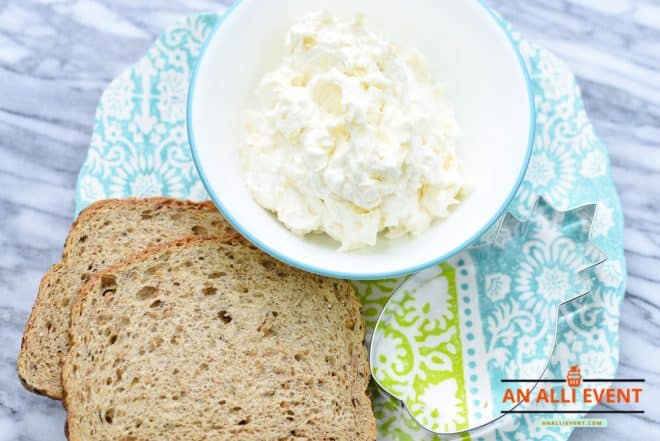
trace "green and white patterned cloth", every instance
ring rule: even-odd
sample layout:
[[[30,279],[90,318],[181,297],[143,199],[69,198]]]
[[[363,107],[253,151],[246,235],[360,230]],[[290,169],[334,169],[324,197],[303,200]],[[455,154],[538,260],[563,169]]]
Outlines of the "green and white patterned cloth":
[[[513,33],[515,41],[527,64],[536,97],[537,119],[536,141],[528,172],[509,211],[518,218],[527,219],[536,198],[542,195],[555,209],[566,210],[587,204],[598,204],[590,239],[609,258],[591,274],[591,293],[563,308],[560,314],[558,340],[546,373],[550,377],[562,378],[570,365],[578,365],[590,376],[613,377],[618,363],[618,322],[625,283],[625,266],[622,247],[623,221],[619,202],[611,179],[606,148],[595,135],[585,112],[573,75],[557,58]],[[185,199],[202,200],[208,197],[193,165],[185,128],[185,104],[191,69],[204,41],[219,18],[218,14],[203,14],[189,17],[168,29],[138,62],[112,82],[103,95],[99,104],[89,153],[79,175],[76,198],[77,212],[96,200],[114,197],[165,195]],[[449,291],[455,290],[457,302],[448,307],[464,327],[467,321],[459,292],[463,283],[473,284],[481,302],[502,301],[494,316],[479,314],[480,320],[495,329],[503,323],[514,323],[514,310],[505,304],[511,293],[517,293],[527,311],[538,311],[542,303],[555,299],[557,275],[542,277],[540,262],[550,268],[563,268],[571,264],[571,255],[550,243],[541,243],[530,262],[510,266],[494,265],[482,249],[469,250],[438,267],[438,274]],[[571,427],[541,426],[542,415],[517,415],[504,418],[501,423],[469,434],[441,439],[506,440],[563,440],[569,438]],[[374,388],[374,409],[378,422],[379,438],[385,440],[440,439],[422,429],[395,398]],[[371,330],[400,279],[354,283],[363,303],[363,315]],[[468,358],[456,356],[457,372],[463,372],[456,387],[442,391],[443,399],[470,404],[470,368]],[[508,358],[525,355],[529,343],[524,343],[515,354],[495,350],[491,356],[506,369]],[[451,339],[455,351],[462,354],[467,337],[466,331],[465,336]],[[529,314],[533,329],[544,326],[542,314]],[[448,420],[460,427],[466,414]],[[492,373],[481,379],[490,381]],[[424,396],[423,383],[418,394]],[[529,366],[534,372],[539,366]]]

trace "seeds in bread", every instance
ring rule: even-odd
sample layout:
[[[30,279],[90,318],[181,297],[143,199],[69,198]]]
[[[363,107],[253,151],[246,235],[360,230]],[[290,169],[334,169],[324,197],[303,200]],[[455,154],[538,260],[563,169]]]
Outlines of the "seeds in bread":
[[[71,347],[63,367],[64,404],[67,409],[70,441],[141,440],[160,441],[231,440],[280,440],[297,438],[315,440],[375,440],[375,420],[365,392],[370,375],[363,341],[365,330],[358,301],[349,283],[317,276],[288,267],[250,246],[216,239],[191,239],[151,249],[95,275],[83,288],[73,311],[70,331]]]
[[[193,235],[220,235],[232,229],[211,202],[198,203],[165,198],[103,200],[93,204],[83,211],[74,224],[65,243],[62,260],[54,265],[42,279],[37,298],[26,327],[18,360],[18,375],[27,388],[55,399],[61,399],[61,358],[69,348],[67,338],[70,310],[79,289],[94,273],[149,246]]]

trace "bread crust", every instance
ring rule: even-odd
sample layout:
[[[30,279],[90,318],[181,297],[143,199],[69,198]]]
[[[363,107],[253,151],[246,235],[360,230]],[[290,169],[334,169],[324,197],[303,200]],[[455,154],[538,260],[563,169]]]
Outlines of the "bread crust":
[[[34,393],[56,400],[60,399],[59,394],[52,390],[37,385],[38,383],[30,380],[27,374],[29,367],[28,341],[32,332],[35,328],[35,324],[40,306],[38,304],[40,295],[45,291],[46,287],[50,282],[53,272],[63,266],[61,260],[52,265],[42,278],[39,285],[37,298],[33,306],[24,330],[21,342],[21,348],[18,355],[17,362],[17,371],[19,380],[26,389]]]

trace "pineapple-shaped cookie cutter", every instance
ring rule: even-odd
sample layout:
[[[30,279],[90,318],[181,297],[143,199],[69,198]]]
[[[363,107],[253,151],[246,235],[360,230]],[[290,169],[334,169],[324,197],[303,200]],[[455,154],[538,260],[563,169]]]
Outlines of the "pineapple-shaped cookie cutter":
[[[556,211],[545,199],[538,199],[527,220],[520,221],[508,213],[500,222],[491,242],[480,244],[440,264],[424,270],[405,280],[394,292],[379,315],[370,343],[370,360],[373,378],[380,390],[399,400],[406,412],[425,430],[434,434],[454,435],[483,428],[496,421],[521,403],[503,402],[504,389],[518,386],[514,380],[525,380],[524,387],[534,388],[546,370],[557,339],[559,311],[564,304],[575,301],[589,292],[588,270],[605,261],[605,255],[590,243],[589,236],[596,205],[590,204],[567,211]]]

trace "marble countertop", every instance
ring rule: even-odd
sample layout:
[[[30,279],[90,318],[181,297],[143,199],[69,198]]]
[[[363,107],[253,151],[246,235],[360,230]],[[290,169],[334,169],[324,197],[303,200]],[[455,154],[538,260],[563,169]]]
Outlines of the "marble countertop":
[[[185,0],[0,0],[0,295],[0,441],[62,441],[64,413],[60,403],[26,392],[17,380],[15,365],[22,332],[43,273],[58,259],[64,239],[72,221],[76,177],[87,150],[97,101],[104,87],[129,64],[140,56],[164,27],[184,14],[225,8],[230,1]],[[576,429],[571,440],[660,440],[660,261],[660,0],[489,0],[492,5],[524,35],[565,59],[578,76],[586,106],[597,131],[609,148],[615,182],[624,207],[628,284],[620,328],[621,351],[619,377],[645,377],[645,415],[609,415],[607,429]]]

